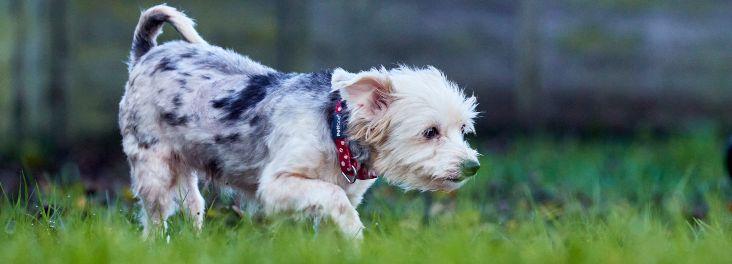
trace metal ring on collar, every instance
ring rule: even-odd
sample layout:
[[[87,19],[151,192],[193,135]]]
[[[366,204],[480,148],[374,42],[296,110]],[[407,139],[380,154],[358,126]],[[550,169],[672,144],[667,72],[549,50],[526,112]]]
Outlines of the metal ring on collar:
[[[357,176],[357,172],[358,173],[356,169],[352,164],[351,167],[353,173],[353,177],[351,178],[342,171],[341,172],[342,176],[346,179],[348,183],[353,184],[356,180]]]

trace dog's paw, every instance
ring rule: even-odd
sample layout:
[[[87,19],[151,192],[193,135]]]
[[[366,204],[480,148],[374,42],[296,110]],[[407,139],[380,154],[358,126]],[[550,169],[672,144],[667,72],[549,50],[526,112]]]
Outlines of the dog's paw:
[[[341,226],[341,230],[344,236],[350,239],[356,240],[359,241],[363,239],[363,231],[365,228],[361,222],[359,221],[354,221],[351,223],[349,223],[345,225]]]
[[[349,238],[355,240],[359,240],[357,241],[363,240],[363,230],[366,228],[362,225],[358,225],[353,227],[348,229],[349,230],[344,230],[345,235]]]

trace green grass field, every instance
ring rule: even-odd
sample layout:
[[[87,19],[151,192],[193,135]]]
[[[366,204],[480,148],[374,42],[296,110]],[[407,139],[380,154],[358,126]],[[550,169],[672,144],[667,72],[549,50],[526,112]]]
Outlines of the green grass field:
[[[4,198],[0,213],[0,263],[93,262],[174,263],[186,262],[238,263],[251,261],[255,263],[324,263],[359,262],[388,263],[524,262],[553,263],[559,262],[620,263],[686,262],[691,263],[732,263],[732,214],[729,210],[730,187],[721,165],[722,137],[711,129],[654,139],[640,135],[631,139],[595,140],[559,139],[552,137],[528,137],[501,145],[483,143],[482,168],[478,176],[455,194],[403,192],[380,182],[369,194],[359,211],[366,226],[365,238],[359,245],[339,236],[332,225],[326,221],[315,228],[312,220],[294,221],[284,217],[264,220],[241,218],[231,210],[226,209],[226,199],[217,199],[208,214],[203,232],[197,234],[185,218],[179,215],[171,219],[167,236],[143,241],[135,216],[134,202],[124,197],[85,197],[78,186],[43,186],[34,188],[20,199]]]

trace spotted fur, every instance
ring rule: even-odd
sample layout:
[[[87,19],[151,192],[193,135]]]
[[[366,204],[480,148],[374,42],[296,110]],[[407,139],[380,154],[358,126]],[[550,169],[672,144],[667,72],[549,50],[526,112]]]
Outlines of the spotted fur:
[[[463,132],[472,132],[476,106],[475,98],[468,98],[438,70],[431,67],[420,69],[401,67],[389,70],[383,68],[351,73],[339,69],[308,73],[282,73],[229,50],[210,45],[201,39],[183,14],[167,6],[156,6],[144,12],[133,39],[128,83],[120,105],[119,122],[123,143],[131,168],[132,189],[143,205],[143,222],[146,234],[181,207],[193,217],[198,228],[203,224],[204,201],[199,190],[199,183],[204,180],[237,192],[266,214],[281,212],[299,212],[306,215],[329,217],[347,235],[361,237],[363,226],[355,209],[374,180],[358,181],[351,185],[341,176],[329,126],[335,102],[343,99],[349,110],[343,114],[349,119],[347,131],[353,153],[359,161],[382,175],[385,180],[408,189],[433,190],[453,190],[465,183],[459,174],[460,163],[466,160],[477,161],[477,153],[464,141]],[[157,46],[155,40],[163,20],[170,22],[183,33],[185,41],[173,41]],[[424,139],[423,130],[437,126],[441,132],[438,138]]]

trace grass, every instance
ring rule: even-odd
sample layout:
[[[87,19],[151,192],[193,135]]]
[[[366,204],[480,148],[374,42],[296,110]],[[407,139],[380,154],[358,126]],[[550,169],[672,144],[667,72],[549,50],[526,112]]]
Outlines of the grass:
[[[712,130],[702,130],[658,139],[642,136],[629,139],[605,139],[583,140],[570,138],[528,137],[503,145],[483,144],[483,167],[478,176],[454,194],[403,192],[380,183],[369,193],[366,202],[359,209],[366,226],[365,239],[358,245],[338,235],[332,224],[325,222],[316,231],[312,221],[297,222],[286,218],[276,218],[259,221],[239,217],[224,206],[226,199],[219,199],[208,213],[204,231],[198,234],[192,230],[188,219],[179,215],[171,219],[167,236],[144,241],[140,239],[140,228],[136,221],[134,202],[124,197],[87,197],[78,185],[49,185],[26,189],[16,198],[5,197],[0,208],[0,263],[76,263],[99,262],[166,263],[195,262],[320,263],[363,262],[388,263],[518,262],[588,262],[592,263],[663,262],[732,263],[732,215],[728,208],[731,188],[721,167],[721,137]]]

